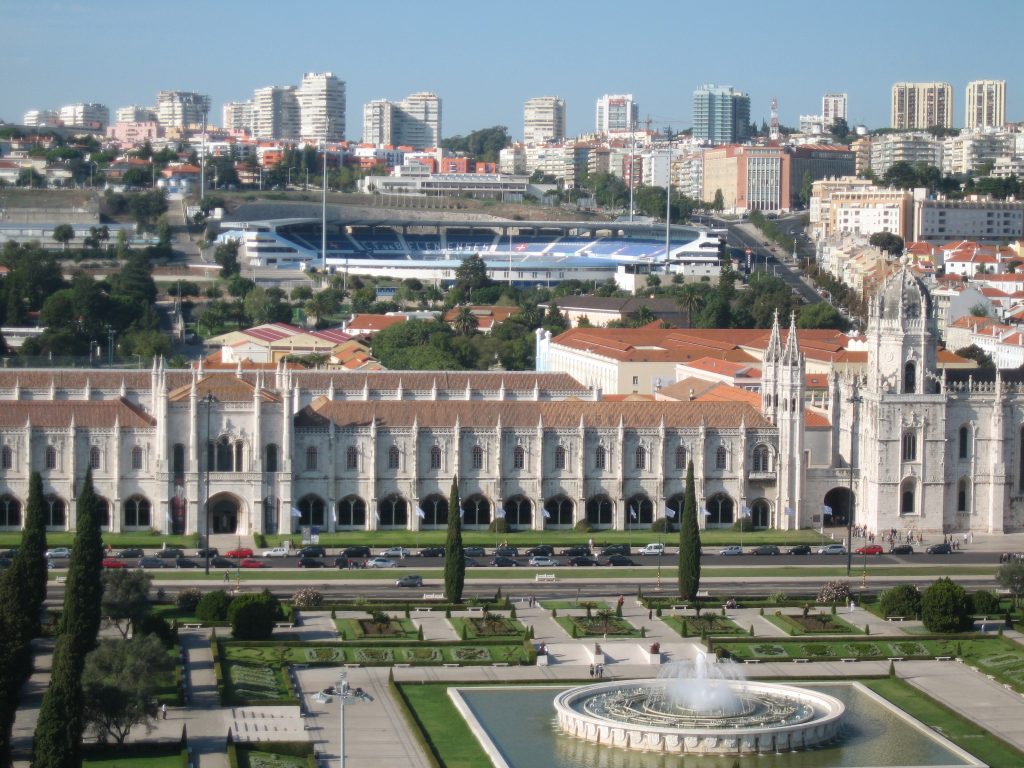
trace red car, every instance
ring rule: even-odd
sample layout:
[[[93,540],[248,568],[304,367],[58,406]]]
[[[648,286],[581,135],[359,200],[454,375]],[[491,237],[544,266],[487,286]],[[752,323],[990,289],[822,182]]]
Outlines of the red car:
[[[103,568],[122,568],[126,567],[126,563],[122,560],[115,558],[104,558],[101,563]]]
[[[856,549],[854,553],[865,555],[879,555],[883,553],[883,549],[880,545],[874,544],[869,544]]]
[[[264,568],[268,567],[266,563],[259,559],[253,558],[246,558],[241,560],[239,567],[244,568]]]
[[[231,558],[252,558],[254,553],[252,549],[248,548],[236,548],[225,553],[225,556]]]

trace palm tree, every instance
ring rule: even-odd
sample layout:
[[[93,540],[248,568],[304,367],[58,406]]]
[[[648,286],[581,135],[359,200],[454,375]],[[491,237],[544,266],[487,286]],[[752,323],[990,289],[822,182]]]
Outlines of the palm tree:
[[[477,318],[472,312],[469,306],[462,306],[458,311],[452,322],[453,329],[459,336],[470,336],[476,331],[478,324]]]
[[[699,284],[691,283],[684,286],[681,291],[677,302],[680,308],[687,313],[690,324],[692,325],[693,319],[703,308],[706,302],[707,288]]]
[[[617,616],[613,610],[606,608],[596,612],[596,618],[603,623],[603,630],[605,634],[607,634],[611,620]]]
[[[322,290],[316,294],[306,302],[304,309],[307,315],[316,318],[316,325],[319,326],[325,318],[337,312],[339,308],[340,303],[336,294],[331,290]]]

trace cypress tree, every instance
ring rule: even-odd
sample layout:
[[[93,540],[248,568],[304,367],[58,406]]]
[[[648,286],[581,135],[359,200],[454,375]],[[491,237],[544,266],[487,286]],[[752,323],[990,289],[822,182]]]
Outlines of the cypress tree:
[[[19,551],[11,570],[19,572],[17,578],[25,612],[31,618],[33,635],[37,635],[40,629],[40,618],[47,591],[48,572],[45,553],[47,547],[46,534],[45,504],[42,479],[39,472],[33,472],[30,477],[28,498],[26,507],[25,524]]]
[[[54,651],[51,681],[42,703],[34,737],[34,768],[77,768],[81,763],[81,744],[84,727],[82,715],[83,706],[81,682],[86,656],[95,646],[101,619],[102,583],[102,545],[97,502],[89,469],[79,494],[76,509],[76,533],[66,583],[64,604],[59,637]]]
[[[701,568],[700,560],[701,556],[700,530],[698,525],[693,463],[692,459],[688,464],[687,469],[684,500],[680,523],[678,583],[681,598],[685,600],[695,600],[699,591]]]
[[[465,577],[465,556],[463,548],[460,509],[460,501],[457,476],[453,478],[449,500],[447,527],[447,535],[445,553],[444,578],[446,599],[452,603],[461,603],[463,593]]]

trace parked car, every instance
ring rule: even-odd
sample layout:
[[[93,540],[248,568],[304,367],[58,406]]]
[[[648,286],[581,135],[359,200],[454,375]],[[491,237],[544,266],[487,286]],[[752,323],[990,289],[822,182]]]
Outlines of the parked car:
[[[67,547],[57,547],[46,550],[45,555],[46,558],[69,558],[71,555],[71,549]]]
[[[204,558],[209,557],[213,558],[218,556],[219,552],[218,548],[214,547],[210,547],[206,548],[202,548],[198,549],[196,553],[196,557]]]
[[[16,556],[18,551],[18,547],[15,547],[1,551],[0,552],[0,557],[12,559]]]
[[[101,564],[103,568],[114,568],[114,569],[126,567],[126,563],[122,560],[115,558],[103,558]]]
[[[906,555],[913,554],[914,550],[912,546],[908,544],[893,545],[889,550],[889,554]]]
[[[291,554],[289,549],[282,546],[279,546],[262,552],[261,556],[265,558],[281,558],[289,556]]]
[[[231,558],[249,558],[253,557],[253,550],[250,548],[236,548],[225,553],[225,556]]]
[[[8,557],[0,555],[0,570],[8,568],[12,564],[13,560]]]
[[[589,547],[584,545],[578,545],[561,550],[560,554],[569,557],[590,556],[592,553]]]
[[[928,547],[925,550],[927,554],[951,554],[953,550],[948,543],[942,542],[944,543],[935,544]]]
[[[265,568],[269,567],[266,563],[259,559],[250,557],[251,558],[244,558],[239,562],[239,567],[244,568]]]
[[[469,557],[465,557],[464,562],[466,567],[480,567],[481,563],[477,559]]]
[[[385,557],[375,557],[368,560],[366,563],[366,568],[397,568],[399,564],[395,561]]]
[[[516,547],[502,546],[500,547],[496,547],[493,551],[493,556],[508,557],[512,558],[520,555]]]
[[[296,553],[299,558],[306,557],[315,557],[319,558],[326,557],[327,553],[325,547],[318,545],[311,545],[300,548]]]
[[[217,555],[210,558],[210,565],[215,568],[232,568],[236,567],[236,562],[226,557]]]
[[[195,568],[200,567],[198,563],[191,559],[183,556],[176,559],[175,564],[175,568]]]
[[[530,557],[542,556],[551,557],[554,553],[554,549],[552,546],[544,544],[545,545],[540,545],[527,549],[524,554]]]
[[[829,545],[820,547],[817,551],[818,554],[835,555],[842,555],[847,553],[846,547],[841,544],[831,544]]]
[[[115,556],[119,558],[127,558],[131,559],[145,556],[142,548],[127,548],[117,551]]]
[[[809,555],[811,552],[811,547],[808,545],[796,545],[788,550],[788,555]]]
[[[518,563],[510,557],[504,556],[496,556],[488,563],[492,567],[518,567]]]
[[[732,545],[724,548],[719,551],[719,555],[726,556],[739,556],[743,554],[743,550],[741,546],[736,545]]]
[[[572,566],[586,567],[599,566],[600,562],[592,556],[584,555],[569,558],[569,565]]]
[[[442,547],[428,547],[423,549],[419,552],[419,556],[424,557],[444,557],[445,553],[445,549]]]
[[[779,547],[775,545],[761,545],[752,549],[751,554],[760,556],[764,555],[766,556],[779,555],[780,551]]]
[[[534,556],[529,561],[529,566],[540,567],[558,567],[562,564],[557,559],[547,556]]]
[[[380,557],[405,559],[404,558],[411,555],[411,551],[404,547],[398,546],[394,546],[383,550],[380,554]]]
[[[326,567],[326,562],[315,557],[307,556],[305,557],[300,557],[297,563],[297,567],[302,568],[321,568]]]
[[[605,564],[609,566],[635,566],[636,564],[632,559],[626,556],[617,554],[613,554],[606,559]]]
[[[165,566],[164,561],[157,557],[147,556],[139,559],[138,563],[138,567],[142,569],[147,569],[164,568]]]
[[[423,582],[422,577],[418,575],[410,574],[397,579],[395,583],[397,587],[423,587]]]
[[[606,546],[600,551],[599,556],[606,557],[614,554],[627,555],[627,556],[631,554],[629,543],[625,544],[615,544]],[[589,550],[587,554],[590,554]]]
[[[177,548],[166,548],[157,552],[155,556],[162,559],[175,559],[184,555],[183,551]]]
[[[643,555],[663,555],[665,551],[665,546],[661,543],[649,543],[639,550],[638,554]]]
[[[342,553],[345,556],[351,558],[358,558],[363,557],[367,558],[371,556],[371,551],[369,546],[350,546],[345,548]]]
[[[857,548],[855,551],[856,554],[867,555],[879,555],[883,553],[883,548],[877,544],[870,544]]]
[[[463,548],[463,552],[465,556],[470,557],[484,557],[486,553],[484,547],[478,546],[469,546]]]

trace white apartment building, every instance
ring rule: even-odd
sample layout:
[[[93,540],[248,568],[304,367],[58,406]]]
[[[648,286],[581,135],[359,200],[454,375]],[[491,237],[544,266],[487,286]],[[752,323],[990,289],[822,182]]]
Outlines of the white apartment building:
[[[672,160],[673,185],[679,193],[694,199],[699,199],[703,191],[703,150],[698,147],[687,147],[682,151],[674,154]]]
[[[524,150],[525,167],[524,171],[528,176],[538,171],[542,174],[551,176],[564,181],[574,177],[574,156],[571,144],[551,146],[540,144],[542,145],[527,145]]]
[[[910,191],[876,186],[868,180],[854,177],[843,177],[838,179],[827,179],[814,182],[810,206],[810,228],[817,238],[825,239],[845,235],[857,235],[866,237],[879,232],[891,232],[907,240],[912,232],[913,195]]]
[[[941,82],[919,83],[911,82],[901,82],[893,84],[892,91],[891,128],[903,130],[926,129],[934,126],[952,128],[952,116],[953,98],[951,84]]]
[[[1001,157],[996,159],[990,175],[999,178],[1008,178],[1014,176],[1020,178],[1024,177],[1024,157],[1016,156],[1011,157]]]
[[[824,133],[823,125],[824,121],[822,115],[799,115],[799,132],[803,134],[818,135]]]
[[[642,173],[642,184],[646,186],[666,187],[670,181],[671,169],[672,150],[667,147],[650,148],[644,155]]]
[[[985,243],[994,243],[1017,240],[1024,237],[1024,202],[1006,202],[976,197],[966,200],[930,200],[924,198],[923,191],[919,190],[915,192],[914,230],[913,239],[917,241],[944,242],[967,240]]]
[[[639,109],[632,94],[619,94],[613,95],[605,94],[596,101],[596,114],[595,129],[597,133],[605,134],[628,133],[634,128],[638,120]]]
[[[963,131],[959,136],[944,138],[943,143],[943,152],[942,171],[948,174],[973,174],[980,166],[989,161],[994,161],[1001,157],[1011,154],[1012,141],[1008,134]]]
[[[527,174],[526,167],[527,163],[525,146],[521,144],[513,144],[512,146],[502,149],[499,154],[499,172],[503,174]]]
[[[363,125],[362,142],[376,146],[392,146],[393,128],[392,126],[395,118],[395,104],[387,100],[373,100],[363,106]]]
[[[173,91],[158,91],[156,104],[157,118],[164,129],[173,128],[183,128],[193,125],[201,124],[209,109],[209,97],[195,92]]]
[[[304,139],[322,139],[326,136],[329,141],[344,141],[346,126],[346,84],[331,73],[305,73],[296,91],[300,117],[299,134]]]
[[[115,111],[115,122],[121,123],[153,122],[159,120],[155,109],[151,107],[133,105],[119,108]]]
[[[998,128],[1005,125],[1006,85],[1006,80],[979,80],[969,82],[966,89],[965,116],[965,129],[971,129],[991,127]]]
[[[822,125],[825,130],[830,129],[837,119],[848,120],[848,94],[831,92],[825,94],[822,98],[821,117]]]
[[[260,139],[297,140],[300,136],[300,111],[295,86],[268,86],[255,90],[253,104],[253,137]]]
[[[524,105],[524,143],[528,145],[562,141],[565,137],[566,114],[564,99],[554,96],[544,96],[528,99]]]
[[[110,122],[110,115],[109,108],[104,105],[96,103],[78,103],[76,104],[61,106],[59,119],[66,126],[80,126],[93,128],[106,129]]]
[[[417,92],[398,102],[381,99],[372,101],[363,106],[363,142],[375,145],[408,146],[420,149],[437,147],[441,138],[442,107],[440,98],[432,92]]]
[[[475,198],[521,202],[529,186],[529,178],[525,176],[515,176],[500,174],[454,173],[446,174],[434,174],[425,166],[418,164],[407,164],[396,167],[392,176],[368,176],[359,181],[360,192],[370,194],[375,193],[426,197],[467,195]]]
[[[224,129],[231,132],[244,131],[252,134],[254,127],[254,104],[252,100],[232,101],[224,103],[222,112],[223,118],[222,124]]]
[[[943,143],[924,133],[896,133],[872,137],[870,152],[870,168],[879,177],[885,174],[889,167],[898,162],[906,162],[912,165],[920,163],[941,168],[943,163]]]
[[[60,120],[60,110],[30,110],[24,114],[22,123],[28,127],[35,127],[47,125],[56,125]]]

